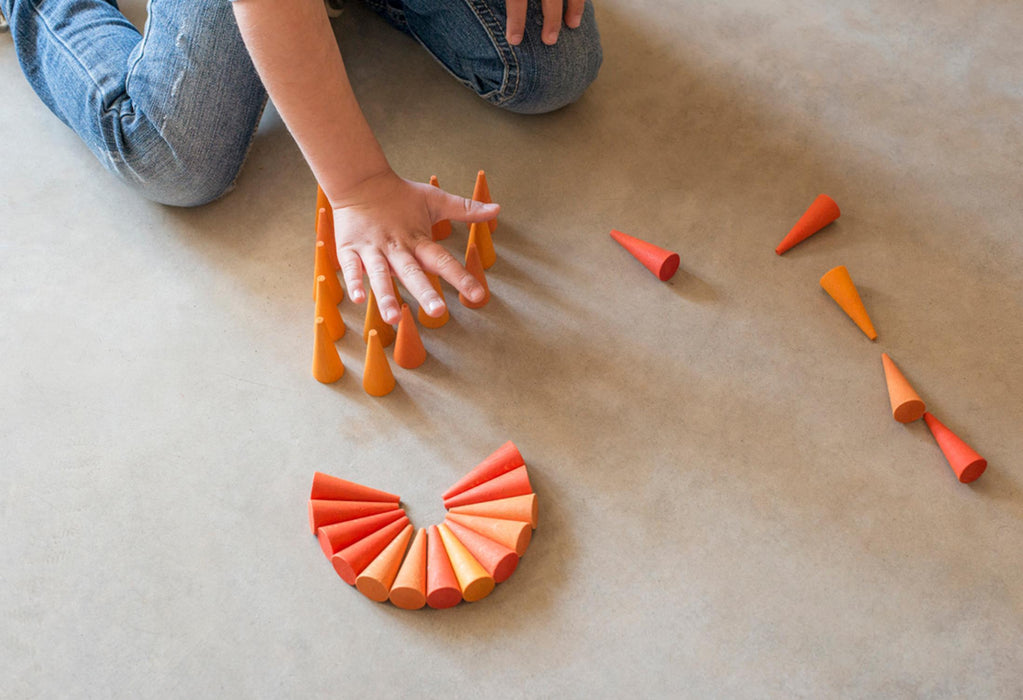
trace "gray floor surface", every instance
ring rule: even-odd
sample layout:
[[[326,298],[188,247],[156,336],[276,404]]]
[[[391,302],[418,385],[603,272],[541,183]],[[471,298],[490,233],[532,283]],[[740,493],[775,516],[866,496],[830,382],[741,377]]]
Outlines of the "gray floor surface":
[[[452,323],[425,336],[430,359],[419,371],[396,370],[400,388],[382,401],[362,393],[360,334],[350,332],[338,345],[349,372],[334,386],[310,378],[313,179],[277,115],[269,110],[237,190],[211,206],[185,211],[147,203],[109,177],[20,77],[9,37],[0,36],[0,682],[5,697],[1023,697],[1023,281],[1023,47],[1023,6],[994,0],[927,3],[797,0],[690,2],[603,0],[597,5],[605,46],[604,71],[580,103],[550,116],[522,117],[495,111],[453,81],[417,45],[357,6],[335,24],[361,103],[397,171],[469,194],[476,169],[486,168],[502,214],[490,306],[474,313],[454,303]],[[508,438],[520,445],[541,501],[541,525],[517,572],[487,599],[451,610],[408,612],[369,602],[338,579],[308,532],[305,505],[314,469],[400,493],[417,526],[442,519],[441,491]],[[937,415],[988,458],[991,467],[975,485],[958,484],[922,422],[904,426],[891,420],[880,352],[890,353]],[[849,267],[881,336],[869,342],[818,287],[820,274],[839,263]],[[684,267],[670,283],[659,283],[608,238],[615,227],[680,251]],[[820,191],[837,199],[844,215],[829,229],[780,258],[772,248]],[[340,307],[350,328],[361,328],[362,309],[347,301]],[[466,229],[457,225],[450,249],[464,245]]]

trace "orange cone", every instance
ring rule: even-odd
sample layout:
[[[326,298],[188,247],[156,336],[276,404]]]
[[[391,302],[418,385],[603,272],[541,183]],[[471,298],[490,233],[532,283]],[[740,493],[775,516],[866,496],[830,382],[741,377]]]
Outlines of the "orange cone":
[[[490,230],[486,222],[480,223],[472,223],[470,226],[470,232],[468,240],[468,245],[476,245],[484,271],[491,268],[496,261],[497,258]]]
[[[891,359],[887,353],[882,353],[882,359],[892,412],[894,419],[901,423],[910,423],[922,417],[925,411],[925,405],[918,395]]]
[[[409,523],[408,517],[403,517],[333,555],[331,562],[340,577],[350,585],[354,585],[358,576],[405,528]]]
[[[369,335],[371,331],[377,331],[382,347],[387,347],[393,343],[395,338],[395,332],[393,328],[383,320],[373,291],[370,287],[368,294],[366,313],[364,325],[364,342],[369,343]]]
[[[477,516],[449,512],[446,519],[467,528],[514,551],[520,557],[525,553],[531,540],[532,529],[529,523],[520,521]]]
[[[418,311],[418,319],[420,324],[427,328],[433,329],[438,328],[446,324],[450,318],[450,313],[446,306],[443,314],[439,317],[433,317],[426,313],[425,309],[420,307]],[[443,291],[439,276],[431,273],[427,272],[427,276],[434,288],[443,300]]]
[[[356,578],[356,588],[367,597],[376,602],[382,602],[387,601],[391,586],[394,581],[413,530],[412,524],[408,524],[362,572]]]
[[[452,228],[450,220],[445,219],[434,223],[431,230],[433,241],[441,241],[451,236]],[[430,178],[430,184],[435,187],[440,188],[438,179],[434,174]]]
[[[310,499],[317,500],[392,502],[396,504],[400,502],[399,496],[319,472],[315,471],[310,494]]]
[[[333,341],[329,330],[323,317],[317,317],[315,321],[314,338],[314,349],[312,365],[312,373],[315,379],[323,383],[332,383],[337,381],[344,375],[344,367]]]
[[[486,176],[485,171],[479,170],[477,176],[472,199],[484,203],[493,203]],[[497,220],[496,218],[487,222],[491,233],[495,231],[497,227]]]
[[[366,501],[310,499],[308,507],[311,532],[315,535],[320,527],[399,509],[398,503],[393,502],[380,502]]]
[[[486,305],[490,299],[490,292],[477,247],[472,243],[470,243],[467,251],[465,265],[467,270],[471,274],[478,280],[485,290],[485,297],[479,302],[472,302],[460,293],[458,298],[462,304],[468,308],[477,309]]]
[[[336,305],[332,300],[326,276],[320,275],[317,279],[317,290],[315,306],[315,316],[323,318],[332,341],[337,341],[345,335],[346,327]]]
[[[321,548],[328,559],[341,550],[405,516],[404,510],[400,509],[389,511],[328,525],[318,528],[317,535]]]
[[[680,264],[680,258],[678,254],[616,230],[612,230],[610,236],[627,250],[649,270],[662,281],[667,281],[675,274]]]
[[[318,222],[319,210],[324,208],[331,212],[332,207],[321,186],[317,182],[316,216],[314,220],[314,225]]]
[[[452,507],[450,512],[453,513],[519,521],[529,523],[532,529],[536,529],[538,522],[538,502],[535,493],[525,495]]]
[[[840,211],[838,206],[828,195],[820,194],[776,248],[776,253],[780,255],[833,222],[840,216]]]
[[[508,441],[490,455],[472,470],[443,493],[442,498],[448,499],[471,488],[513,469],[523,466],[525,463],[519,451],[512,441]]]
[[[420,366],[425,362],[427,354],[409,307],[407,304],[403,304],[393,354],[395,363],[406,369],[414,369]]]
[[[332,213],[332,209],[328,207],[319,209],[318,213],[316,229],[316,241],[323,241],[332,265],[335,271],[340,271],[340,264],[338,259],[333,220]]]
[[[446,508],[506,498],[528,494],[533,492],[528,478],[526,467],[522,466],[472,488],[449,499],[444,499],[444,504]]]
[[[980,477],[986,469],[987,461],[972,448],[945,426],[929,412],[924,412],[923,418],[958,479],[962,483],[970,483]]]
[[[468,528],[450,520],[446,520],[445,525],[483,567],[496,583],[500,583],[508,579],[517,567],[520,558],[515,551]]]
[[[372,330],[369,334],[369,340],[367,347],[363,378],[363,386],[365,391],[372,396],[379,397],[387,395],[394,389],[396,382],[376,330]]]
[[[462,601],[462,593],[437,526],[433,525],[428,529],[427,544],[426,603],[432,608],[441,609],[452,607]]]
[[[427,551],[427,539],[426,530],[420,528],[416,534],[405,558],[389,591],[389,598],[392,604],[401,609],[414,610],[422,608],[426,603]]]
[[[439,524],[437,528],[456,576],[464,600],[471,603],[483,599],[493,591],[495,584],[494,578],[444,524]]]
[[[877,339],[877,334],[863,304],[858,292],[845,266],[838,266],[828,271],[820,280],[820,284],[865,334],[872,340]]]
[[[392,282],[393,292],[398,304],[399,308],[405,303],[399,289],[399,283],[396,277],[392,276]]]
[[[331,293],[331,298],[335,305],[340,304],[344,297],[344,293],[334,268],[330,260],[328,250],[324,241],[318,240],[316,243],[314,266],[314,278],[313,297],[315,301],[316,289],[316,282],[319,276],[323,275],[326,279]]]

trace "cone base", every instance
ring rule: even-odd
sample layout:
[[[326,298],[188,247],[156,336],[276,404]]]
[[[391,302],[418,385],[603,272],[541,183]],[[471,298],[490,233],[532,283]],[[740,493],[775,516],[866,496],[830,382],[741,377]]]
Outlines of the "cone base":
[[[430,592],[426,597],[426,604],[433,609],[444,609],[456,606],[462,599],[462,594],[460,589],[451,587],[453,588],[440,588]]]
[[[983,474],[987,467],[987,463],[986,459],[981,458],[970,463],[961,469],[957,475],[958,479],[961,483],[970,483],[976,480]]]
[[[925,411],[925,405],[922,400],[910,400],[902,403],[897,408],[893,410],[893,416],[896,421],[904,424],[913,422],[921,418]]]
[[[388,600],[389,591],[384,587],[382,583],[370,578],[360,576],[356,580],[356,588],[365,596],[375,602],[384,602]]]
[[[476,602],[488,596],[495,589],[495,579],[489,576],[470,581],[462,592],[463,599],[468,603]]]
[[[673,253],[663,261],[657,274],[658,278],[662,281],[668,281],[677,271],[680,265],[680,256]]]
[[[406,610],[416,610],[420,609],[426,605],[427,601],[425,594],[421,591],[415,588],[401,587],[395,587],[389,593],[390,602],[398,608]]]

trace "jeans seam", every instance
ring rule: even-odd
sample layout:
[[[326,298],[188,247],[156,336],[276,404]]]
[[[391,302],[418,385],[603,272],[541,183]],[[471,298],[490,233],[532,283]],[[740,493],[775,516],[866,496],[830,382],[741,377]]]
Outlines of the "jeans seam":
[[[497,94],[497,99],[491,100],[493,104],[499,106],[513,99],[518,93],[520,78],[520,73],[518,61],[514,51],[507,41],[500,23],[485,0],[465,0],[466,4],[471,8],[483,27],[487,32],[504,65],[504,74],[502,78],[502,86],[482,97],[489,98],[490,95]]]

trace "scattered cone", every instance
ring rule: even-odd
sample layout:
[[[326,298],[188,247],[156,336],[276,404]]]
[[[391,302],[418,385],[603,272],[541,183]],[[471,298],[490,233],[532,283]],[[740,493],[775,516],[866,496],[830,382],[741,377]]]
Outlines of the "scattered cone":
[[[319,472],[315,471],[309,499],[317,500],[363,501],[400,503],[399,496]]]
[[[468,245],[476,245],[480,258],[484,270],[491,268],[496,261],[497,258],[490,230],[486,222],[472,223],[470,226],[470,232],[468,240]]]
[[[445,525],[483,567],[496,583],[500,583],[508,579],[517,567],[520,558],[515,551],[503,545],[451,520],[446,520]]]
[[[403,304],[393,354],[395,363],[406,369],[414,369],[420,366],[425,362],[427,354],[409,307],[407,304]]]
[[[662,281],[667,281],[675,274],[680,264],[680,255],[616,230],[612,230],[610,236],[627,250],[649,270]]]
[[[316,247],[314,265],[314,276],[313,297],[315,301],[316,289],[316,283],[320,275],[326,278],[328,287],[331,293],[331,298],[335,305],[340,304],[344,297],[344,293],[330,258],[326,244],[323,240],[317,240]]]
[[[395,332],[393,328],[383,320],[372,288],[370,288],[368,295],[366,313],[364,325],[364,342],[368,343],[370,332],[375,330],[378,334],[382,347],[387,347],[393,343],[395,339]]]
[[[370,330],[363,376],[363,386],[365,391],[372,396],[379,397],[387,395],[394,389],[396,382],[376,330]]]
[[[840,211],[838,206],[828,195],[820,194],[776,248],[776,253],[780,255],[833,222],[840,216]]]
[[[525,554],[531,540],[532,529],[530,523],[526,522],[485,517],[449,512],[446,519],[465,527],[512,550],[520,557]]]
[[[479,202],[488,203],[488,204],[493,202],[490,192],[486,176],[485,171],[481,170],[478,172],[472,199]],[[491,234],[497,229],[497,218],[487,221]]]
[[[524,495],[532,493],[532,489],[529,481],[526,467],[522,466],[492,479],[444,501],[445,507],[449,509],[458,506]]]
[[[882,359],[892,412],[894,419],[901,423],[908,423],[918,420],[925,413],[925,404],[906,379],[887,353],[882,353]]]
[[[418,311],[418,319],[420,324],[427,328],[433,329],[438,328],[446,324],[450,318],[450,311],[445,307],[443,314],[438,317],[433,317],[428,314],[424,308],[420,307]],[[431,273],[427,272],[427,276],[434,288],[443,300],[443,291],[439,276]]]
[[[355,543],[405,516],[405,512],[401,508],[317,528],[317,535],[321,548],[328,559],[341,550]]]
[[[337,381],[344,375],[344,367],[333,341],[329,330],[323,317],[317,317],[315,321],[314,338],[314,349],[312,365],[312,373],[315,379],[323,383],[332,383]]]
[[[382,602],[387,601],[391,586],[394,581],[413,530],[412,524],[408,524],[356,578],[356,588],[367,597],[376,602]]]
[[[451,235],[452,229],[450,220],[445,219],[434,223],[431,230],[433,241],[439,241],[444,240]],[[434,174],[430,178],[430,184],[435,187],[440,188],[438,179]]]
[[[381,513],[398,510],[399,506],[396,502],[382,502],[343,500],[328,500],[314,499],[309,501],[308,509],[311,532],[315,535],[318,529],[325,526]]]
[[[519,451],[512,441],[508,441],[500,447],[472,470],[443,493],[442,498],[448,499],[471,488],[496,477],[506,472],[524,465],[525,463]]]
[[[538,522],[538,503],[536,494],[531,494],[452,507],[451,513],[519,521],[529,523],[532,529],[536,529]]]
[[[408,517],[403,517],[333,555],[331,562],[340,577],[350,585],[354,585],[358,576],[405,528],[409,523]]]
[[[482,300],[478,302],[472,302],[460,292],[459,299],[462,304],[468,308],[477,309],[486,305],[490,299],[490,291],[479,255],[478,249],[474,244],[470,243],[467,251],[465,265],[468,272],[474,276],[484,288],[485,294]]]
[[[345,335],[346,327],[336,305],[331,298],[326,276],[320,275],[317,279],[317,291],[315,305],[315,315],[324,319],[331,341],[337,341]]]
[[[988,462],[973,449],[944,425],[929,412],[924,412],[923,418],[958,479],[962,483],[970,483],[980,477],[986,469]]]
[[[493,591],[495,584],[494,578],[444,524],[439,524],[437,528],[454,571],[464,600],[471,603],[483,599]]]
[[[392,604],[401,609],[414,610],[422,608],[426,603],[427,551],[427,537],[426,530],[420,528],[417,532],[406,556],[389,591],[389,598]]]
[[[450,608],[462,601],[462,592],[453,568],[437,527],[433,525],[428,529],[427,544],[426,596],[427,605],[436,609]]]
[[[849,273],[845,266],[838,266],[828,271],[820,280],[820,284],[864,333],[869,338],[873,340],[877,339],[877,334]]]
[[[323,241],[332,265],[335,271],[340,271],[340,264],[338,259],[333,220],[332,213],[332,209],[329,207],[319,209],[316,229],[317,241]]]

